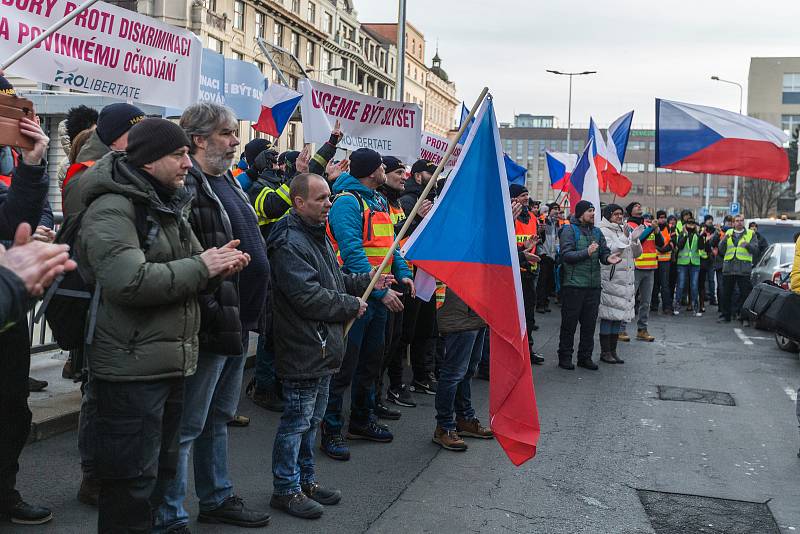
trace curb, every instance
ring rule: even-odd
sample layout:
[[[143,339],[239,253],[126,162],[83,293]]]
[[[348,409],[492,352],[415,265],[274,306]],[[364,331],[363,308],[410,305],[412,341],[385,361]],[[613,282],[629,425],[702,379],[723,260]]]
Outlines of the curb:
[[[30,406],[33,416],[30,433],[28,439],[28,444],[43,440],[74,430],[78,428],[81,399],[80,391],[75,391],[63,395],[59,395]],[[255,365],[255,354],[250,354],[245,363],[245,369],[252,369]]]

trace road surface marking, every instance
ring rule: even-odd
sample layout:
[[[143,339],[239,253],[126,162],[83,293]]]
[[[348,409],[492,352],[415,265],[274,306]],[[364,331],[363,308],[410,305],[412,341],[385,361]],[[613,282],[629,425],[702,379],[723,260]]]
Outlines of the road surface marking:
[[[753,345],[753,343],[743,331],[739,328],[734,328],[734,332],[745,345]]]

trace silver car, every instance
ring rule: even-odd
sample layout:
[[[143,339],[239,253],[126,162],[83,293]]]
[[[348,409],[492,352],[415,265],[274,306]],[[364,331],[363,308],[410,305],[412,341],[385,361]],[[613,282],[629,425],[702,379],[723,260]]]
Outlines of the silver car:
[[[794,258],[795,247],[795,243],[774,243],[768,247],[760,260],[754,267],[751,274],[751,281],[754,286],[760,282],[769,281],[778,284],[783,274],[790,272]]]

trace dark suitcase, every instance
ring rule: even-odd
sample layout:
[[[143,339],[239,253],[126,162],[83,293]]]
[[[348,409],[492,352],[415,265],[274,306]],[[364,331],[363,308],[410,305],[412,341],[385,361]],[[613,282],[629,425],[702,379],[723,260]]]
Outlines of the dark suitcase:
[[[769,282],[762,282],[754,287],[742,306],[743,312],[747,314],[763,328],[792,339],[800,339],[800,295],[784,289]]]

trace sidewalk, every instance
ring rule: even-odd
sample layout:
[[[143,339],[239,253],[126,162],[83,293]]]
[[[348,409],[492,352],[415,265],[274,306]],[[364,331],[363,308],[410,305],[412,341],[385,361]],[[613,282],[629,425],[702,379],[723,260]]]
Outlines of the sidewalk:
[[[49,383],[46,389],[40,392],[31,393],[29,399],[29,405],[33,415],[28,443],[46,439],[77,428],[81,399],[80,384],[68,379],[62,378],[61,374],[64,363],[69,355],[67,351],[56,350],[32,355],[30,376],[39,380],[45,380]],[[251,334],[250,349],[246,368],[254,365],[257,342],[257,335]]]

